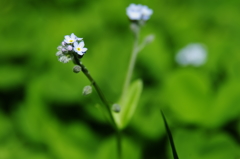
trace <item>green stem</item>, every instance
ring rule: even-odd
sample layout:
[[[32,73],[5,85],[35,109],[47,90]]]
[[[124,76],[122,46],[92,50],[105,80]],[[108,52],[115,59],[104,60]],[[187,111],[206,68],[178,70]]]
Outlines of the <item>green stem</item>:
[[[117,133],[117,149],[118,155],[118,159],[122,159],[122,151],[121,138],[122,140],[121,134],[121,130],[118,130]]]
[[[96,82],[89,73],[89,72],[86,67],[82,64],[76,56],[74,56],[74,62],[81,67],[82,71],[92,84],[96,90],[101,100],[104,104],[106,107],[110,117],[112,123],[115,129],[117,136],[117,147],[118,155],[118,159],[121,159],[122,150],[121,149],[121,130],[118,129],[116,122],[111,111],[111,108],[106,99],[100,88],[97,84]]]
[[[111,108],[106,99],[100,88],[97,84],[95,80],[94,80],[85,66],[79,61],[78,57],[74,56],[74,62],[81,67],[82,71],[89,80],[96,90],[101,100],[104,104],[105,105],[110,117],[111,121],[113,125],[117,132],[118,128],[114,119],[113,115],[111,111]]]
[[[140,27],[139,30],[135,32],[134,31],[135,37],[135,39],[132,52],[129,64],[128,69],[126,76],[124,85],[123,87],[122,96],[125,96],[127,92],[128,88],[130,84],[131,79],[133,72],[133,71],[135,64],[138,52],[139,52],[138,45],[139,37],[139,33]]]

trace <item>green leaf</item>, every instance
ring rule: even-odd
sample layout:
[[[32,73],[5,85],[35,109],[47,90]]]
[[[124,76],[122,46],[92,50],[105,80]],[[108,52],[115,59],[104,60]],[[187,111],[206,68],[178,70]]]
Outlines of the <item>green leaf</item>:
[[[178,129],[173,132],[174,140],[175,145],[178,151],[178,155],[183,159],[238,159],[240,154],[239,151],[239,147],[237,143],[229,134],[217,131],[208,131],[201,129]],[[169,147],[168,153],[169,159],[172,155],[171,152]]]
[[[133,115],[135,111],[141,94],[143,86],[142,80],[138,79],[139,80],[134,81],[130,86],[126,95],[123,95],[120,99],[118,103],[120,105],[121,109],[122,110],[118,113],[112,112],[115,120],[119,129],[122,129],[126,127]]]

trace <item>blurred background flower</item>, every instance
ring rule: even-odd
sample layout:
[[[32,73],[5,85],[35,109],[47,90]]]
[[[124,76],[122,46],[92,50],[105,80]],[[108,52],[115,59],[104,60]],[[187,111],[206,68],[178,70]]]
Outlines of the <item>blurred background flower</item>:
[[[196,43],[191,43],[193,44],[189,44],[178,52],[176,56],[176,61],[181,65],[185,66],[189,65],[198,66],[203,65],[206,61],[207,56],[207,52],[204,46],[204,45]]]
[[[69,63],[65,64],[58,62],[55,55],[57,46],[61,44],[64,35],[68,35],[72,33],[83,38],[89,50],[82,60],[109,100],[113,105],[120,95],[127,68],[133,41],[126,10],[131,1],[114,1],[107,0],[98,1],[76,0],[45,0],[41,1],[23,0],[0,0],[0,40],[1,44],[0,49],[0,159],[100,159],[114,159],[116,154],[116,145],[114,131],[106,120],[102,112],[102,105],[95,91],[87,96],[82,96],[82,89],[90,83],[81,72],[77,74],[72,72],[73,64]],[[138,58],[133,79],[142,78],[144,86],[143,92],[135,114],[124,133],[123,152],[123,158],[137,159],[144,158],[153,159],[157,158],[170,159],[171,155],[159,109],[164,111],[172,131],[180,158],[189,159],[234,159],[239,158],[240,130],[240,53],[240,44],[239,1],[235,0],[225,1],[213,1],[202,0],[188,1],[170,0],[152,1],[140,0],[134,3],[146,5],[154,11],[151,17],[141,31],[142,37],[152,33],[155,37],[154,41],[141,51]],[[175,62],[175,53],[194,41],[200,42],[207,46],[207,62],[199,67],[183,67]]]

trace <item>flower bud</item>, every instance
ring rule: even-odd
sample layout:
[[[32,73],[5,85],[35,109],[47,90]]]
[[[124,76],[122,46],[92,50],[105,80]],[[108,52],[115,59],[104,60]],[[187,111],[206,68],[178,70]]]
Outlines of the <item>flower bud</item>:
[[[88,95],[88,94],[92,93],[92,88],[89,84],[87,87],[86,85],[83,89],[82,95],[83,94],[84,95]]]
[[[62,46],[65,46],[66,44],[67,43],[63,41],[62,44]]]
[[[56,56],[62,56],[62,54],[63,56],[62,51],[58,51],[56,54]]]
[[[63,63],[67,63],[72,59],[67,57],[68,56],[61,56],[60,58],[59,56],[59,61]]]
[[[67,49],[63,48],[60,50],[65,53],[67,52]]]
[[[56,48],[60,51],[61,51],[63,47],[61,45]]]
[[[73,68],[73,72],[75,73],[79,73],[81,71],[81,67],[79,65],[75,65]]]
[[[154,40],[155,36],[152,34],[150,35],[148,35],[144,40],[145,43],[148,44],[152,42]]]
[[[73,49],[74,48],[70,45],[68,45],[67,48],[68,51],[72,51]]]
[[[120,105],[119,105],[115,103],[115,104],[112,105],[112,111],[117,112],[115,113],[119,113],[121,110],[121,109]]]

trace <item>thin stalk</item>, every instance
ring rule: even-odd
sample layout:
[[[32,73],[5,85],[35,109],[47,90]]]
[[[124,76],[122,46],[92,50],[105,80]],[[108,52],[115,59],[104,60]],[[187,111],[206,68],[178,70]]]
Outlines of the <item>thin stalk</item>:
[[[96,82],[92,77],[86,67],[79,61],[78,56],[77,58],[75,54],[74,58],[74,62],[78,65],[80,66],[82,71],[89,80],[96,90],[101,100],[104,104],[106,107],[110,117],[112,123],[115,129],[118,130],[117,126],[112,113],[111,110],[110,106],[107,101],[99,86],[98,86]]]
[[[126,76],[124,85],[123,87],[122,96],[125,96],[127,92],[128,88],[130,84],[131,79],[133,72],[134,67],[136,62],[137,55],[139,51],[138,47],[139,37],[139,33],[140,27],[139,30],[138,29],[135,33],[134,31],[135,37],[135,38],[132,52],[129,64],[128,69]]]
[[[118,155],[118,159],[121,159],[122,150],[121,149],[121,130],[119,130],[115,121],[113,115],[111,111],[111,108],[105,97],[100,88],[97,84],[96,82],[90,74],[86,67],[82,64],[76,56],[74,56],[74,62],[81,67],[82,71],[89,80],[96,90],[101,100],[104,104],[106,107],[110,117],[112,123],[114,128],[115,128],[116,133],[117,137],[117,147]]]
[[[118,159],[121,159],[122,157],[122,151],[121,138],[122,140],[121,134],[121,130],[118,130],[117,135],[117,149],[118,155]]]
[[[81,67],[82,71],[89,80],[96,90],[101,100],[104,104],[106,107],[109,114],[111,120],[113,124],[115,129],[117,129],[117,126],[113,116],[111,110],[110,106],[107,101],[99,86],[98,86],[96,82],[89,73],[89,72],[85,66],[83,64],[79,63],[78,65]]]

